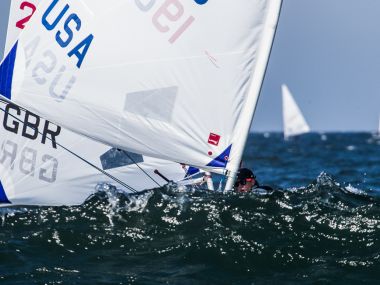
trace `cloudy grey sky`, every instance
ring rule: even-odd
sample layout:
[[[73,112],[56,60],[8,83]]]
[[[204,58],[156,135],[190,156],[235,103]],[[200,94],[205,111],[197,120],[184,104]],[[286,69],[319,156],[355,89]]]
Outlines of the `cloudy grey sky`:
[[[283,0],[283,4],[278,29],[260,99],[252,127],[253,131],[282,131],[281,84],[286,83],[299,105],[312,129],[319,131],[345,131],[376,130],[380,111],[380,0]],[[0,35],[3,40],[7,20],[4,15],[8,1],[0,0]],[[0,40],[0,47],[4,46],[2,40]]]

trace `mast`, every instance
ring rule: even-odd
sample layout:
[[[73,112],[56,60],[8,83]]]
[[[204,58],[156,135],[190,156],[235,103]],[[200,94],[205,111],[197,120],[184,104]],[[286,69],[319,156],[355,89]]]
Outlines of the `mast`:
[[[229,170],[227,174],[228,177],[226,182],[225,191],[232,190],[240,164],[247,139],[260,92],[264,78],[274,38],[281,8],[282,0],[271,1],[267,18],[265,24],[263,39],[259,51],[257,65],[253,73],[245,105],[242,110],[242,114],[236,128],[236,140],[233,145],[233,149],[231,155],[233,159],[228,166]]]

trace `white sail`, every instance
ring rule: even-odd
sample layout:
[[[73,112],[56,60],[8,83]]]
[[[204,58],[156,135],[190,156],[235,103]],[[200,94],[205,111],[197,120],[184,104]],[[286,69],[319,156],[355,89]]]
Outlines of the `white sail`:
[[[372,136],[375,140],[380,139],[380,114],[379,116],[378,123],[378,127],[376,131],[373,132]]]
[[[73,133],[55,125],[28,111],[23,109],[7,100],[0,99],[0,120],[2,124],[0,128],[0,205],[75,205],[80,204],[94,192],[96,187],[100,183],[108,183],[127,192],[140,191],[164,185],[167,181],[155,173],[157,169],[164,178],[174,181],[183,180],[188,168],[183,167],[177,163],[121,151]],[[26,24],[30,14],[22,13],[36,5],[38,1],[30,1],[12,0],[10,8],[8,28],[6,38],[6,48],[12,47],[16,41],[19,34]],[[10,92],[7,99],[11,99]],[[2,72],[2,76],[8,74]]]
[[[10,52],[2,69],[14,69],[12,77],[4,83],[3,93],[12,94],[12,99],[42,116],[76,132],[122,149],[188,164],[223,173],[225,169],[236,172],[239,164],[260,90],[279,15],[281,0],[246,0],[190,1],[186,0],[147,1],[137,0],[133,1],[117,0],[101,1],[43,0],[32,19],[30,28],[23,32],[18,42]]]
[[[310,132],[310,128],[300,110],[289,90],[286,85],[282,85],[282,91],[283,113],[284,135],[285,140],[289,138],[289,137],[298,135]]]

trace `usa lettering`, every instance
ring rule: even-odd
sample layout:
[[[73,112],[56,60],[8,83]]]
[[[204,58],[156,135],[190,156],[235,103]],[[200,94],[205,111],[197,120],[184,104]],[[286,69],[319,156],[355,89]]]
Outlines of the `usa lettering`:
[[[77,59],[76,67],[80,68],[82,64],[94,38],[93,34],[90,34],[83,38],[78,38],[78,32],[81,30],[82,22],[79,16],[75,13],[71,11],[69,4],[64,4],[64,1],[54,0],[53,1],[44,13],[42,17],[42,23],[48,31],[53,31],[57,30],[55,34],[55,39],[59,46],[64,49],[68,48],[69,50],[67,54],[69,58],[75,56]],[[58,24],[63,23],[63,28],[57,29]]]
[[[53,148],[57,148],[56,143],[56,137],[61,133],[61,127],[52,124],[47,120],[43,122],[40,117],[26,110],[22,115],[21,109],[16,105],[10,103],[5,106],[5,109],[3,121],[3,125],[4,129],[15,134],[21,134],[22,136],[31,140],[37,140],[39,133],[39,127],[43,125],[41,144],[45,144],[48,138],[51,142]]]
[[[38,84],[42,85],[49,84],[48,89],[50,96],[57,101],[65,100],[76,81],[76,77],[73,75],[66,75],[65,72],[67,68],[65,65],[58,66],[58,62],[57,57],[53,51],[49,50],[45,50],[40,59],[33,67],[32,72],[33,78]],[[27,24],[35,12],[38,1],[34,0],[32,1],[24,1],[21,3],[19,8],[24,11],[24,17],[16,22],[16,28],[24,29],[26,24]],[[35,52],[39,48],[40,37],[37,37],[27,44],[24,49],[26,57],[26,67],[30,66],[31,60]],[[62,38],[64,34],[60,31],[57,32],[59,44],[65,46],[69,45],[73,38],[73,34],[69,27],[64,26],[64,30],[68,33],[69,37],[64,41]],[[80,68],[88,48],[81,54],[79,50],[74,48],[71,52],[79,57],[77,65]],[[54,0],[45,13],[42,21],[48,25],[47,18],[49,15],[48,11],[53,9],[58,2]],[[68,25],[72,20],[76,23],[81,23],[79,17],[77,17],[73,14],[71,14],[65,24]],[[49,74],[53,73],[54,71],[56,75],[48,80]],[[49,28],[55,27],[59,21],[58,21],[53,25],[49,25]]]

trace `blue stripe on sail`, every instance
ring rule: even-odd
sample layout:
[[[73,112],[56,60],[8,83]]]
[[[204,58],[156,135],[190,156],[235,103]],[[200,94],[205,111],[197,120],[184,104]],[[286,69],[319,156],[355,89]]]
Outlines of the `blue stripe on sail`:
[[[5,203],[9,204],[11,203],[8,199],[6,195],[5,191],[2,185],[1,180],[0,183],[0,205],[1,203]]]
[[[0,94],[8,98],[9,99],[11,99],[11,92],[13,76],[14,66],[16,57],[17,47],[18,42],[16,42],[12,49],[4,60],[0,66]]]
[[[232,145],[231,145],[217,157],[208,164],[206,165],[212,167],[225,168],[228,162],[229,157]]]
[[[186,176],[187,178],[187,176],[191,176],[201,171],[197,168],[193,167],[190,166],[187,171]]]

